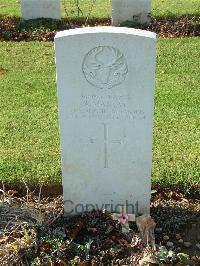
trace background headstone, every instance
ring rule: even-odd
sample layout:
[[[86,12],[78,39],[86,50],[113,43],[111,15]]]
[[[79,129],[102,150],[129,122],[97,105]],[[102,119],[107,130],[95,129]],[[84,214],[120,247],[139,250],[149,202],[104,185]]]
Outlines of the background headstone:
[[[76,29],[57,33],[55,40],[59,113],[61,143],[63,186],[66,214],[87,210],[87,204],[97,209],[105,208],[113,212],[117,212],[117,204],[125,205],[129,213],[139,212],[144,213],[149,212],[151,184],[152,142],[155,54],[156,38],[154,33],[140,30],[112,27],[96,27],[92,28]],[[126,206],[130,203],[134,206]]]
[[[27,20],[30,19],[44,18],[61,19],[61,13],[60,0],[20,0],[21,6],[22,15],[23,19]]]
[[[121,23],[125,21],[132,21],[144,24],[149,22],[149,17],[151,10],[151,0],[112,0],[112,24],[113,26],[117,26]]]

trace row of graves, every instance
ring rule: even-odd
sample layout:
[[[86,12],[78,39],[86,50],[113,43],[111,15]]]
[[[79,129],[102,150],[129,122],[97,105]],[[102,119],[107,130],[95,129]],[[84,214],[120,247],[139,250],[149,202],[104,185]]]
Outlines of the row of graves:
[[[149,22],[149,16],[151,9],[151,0],[112,0],[112,25],[117,26],[121,23],[125,21],[132,21],[140,23],[145,23]],[[60,20],[61,18],[61,0],[20,0],[22,14],[22,18],[25,20],[41,18],[50,18]]]

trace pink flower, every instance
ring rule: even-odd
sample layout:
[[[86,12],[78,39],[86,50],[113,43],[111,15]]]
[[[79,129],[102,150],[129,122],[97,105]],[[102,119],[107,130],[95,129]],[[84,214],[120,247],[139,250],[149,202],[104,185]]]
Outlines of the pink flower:
[[[118,219],[118,220],[121,224],[125,224],[128,219],[128,215],[126,214],[122,214]]]

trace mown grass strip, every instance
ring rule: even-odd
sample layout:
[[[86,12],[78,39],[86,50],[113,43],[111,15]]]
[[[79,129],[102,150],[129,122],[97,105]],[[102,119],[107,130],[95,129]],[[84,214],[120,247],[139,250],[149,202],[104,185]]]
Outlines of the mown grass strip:
[[[62,0],[62,17],[73,17],[82,16],[82,15],[87,17],[89,15],[93,17],[102,18],[107,18],[111,16],[111,0],[96,0],[93,8],[93,0],[79,0],[80,11],[79,12],[74,0]],[[179,17],[183,15],[200,15],[200,0],[178,0],[174,1],[164,0],[152,0],[152,15],[155,16],[163,16],[161,17],[172,16]],[[15,0],[0,0],[0,14],[12,16],[21,16],[21,13],[19,1]]]

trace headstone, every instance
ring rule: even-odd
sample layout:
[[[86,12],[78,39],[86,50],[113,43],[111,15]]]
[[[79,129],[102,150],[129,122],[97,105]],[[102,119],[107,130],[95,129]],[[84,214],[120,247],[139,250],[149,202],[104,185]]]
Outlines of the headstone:
[[[64,198],[64,206],[66,214],[73,214],[94,209],[106,209],[114,213],[118,212],[120,206],[125,206],[128,213],[149,213],[151,184],[152,142],[153,112],[154,88],[155,56],[156,38],[154,33],[140,30],[117,27],[94,27],[63,31],[58,33],[55,38],[59,116],[61,143],[62,169]]]
[[[121,23],[127,21],[132,21],[143,24],[149,22],[149,17],[151,9],[151,0],[112,0],[112,24],[113,26],[117,26]]]
[[[24,20],[32,19],[43,18],[61,19],[61,15],[60,0],[20,0],[21,6],[22,16]]]

